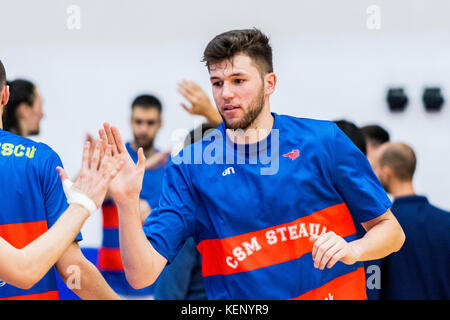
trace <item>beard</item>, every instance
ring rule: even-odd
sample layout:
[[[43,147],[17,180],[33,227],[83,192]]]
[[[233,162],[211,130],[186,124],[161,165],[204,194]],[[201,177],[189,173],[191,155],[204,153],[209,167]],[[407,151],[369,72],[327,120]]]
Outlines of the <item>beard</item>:
[[[255,99],[251,101],[248,110],[241,119],[232,121],[227,121],[221,112],[220,114],[223,120],[227,129],[234,129],[232,130],[240,129],[245,130],[251,126],[260,114],[264,106],[264,88],[262,87]]]
[[[153,148],[154,140],[146,136],[136,136],[135,134],[134,138],[134,142],[136,146],[137,149],[141,147],[143,148],[144,152],[149,150]]]

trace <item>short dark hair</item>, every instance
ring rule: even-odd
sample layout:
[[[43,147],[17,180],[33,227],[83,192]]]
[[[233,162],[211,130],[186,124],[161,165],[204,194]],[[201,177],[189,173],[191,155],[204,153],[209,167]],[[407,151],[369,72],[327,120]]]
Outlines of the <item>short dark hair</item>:
[[[368,125],[361,128],[361,129],[367,141],[376,146],[390,141],[390,136],[388,132],[382,127],[378,125]]]
[[[387,166],[391,168],[395,177],[401,181],[412,181],[416,166],[416,157],[414,152],[411,147],[404,143],[389,143],[383,151],[380,157],[380,167]]]
[[[153,95],[149,95],[145,94],[146,95],[141,95],[135,98],[132,104],[132,109],[133,111],[135,107],[142,107],[146,109],[154,108],[158,110],[160,114],[162,111],[162,105],[159,99]]]
[[[365,138],[363,134],[361,129],[360,129],[353,123],[349,121],[345,120],[337,120],[333,122],[352,140],[352,141],[365,156],[367,151],[366,149],[366,145]]]
[[[1,60],[0,61],[0,91],[6,84],[6,73],[5,68]]]
[[[17,116],[17,110],[20,104],[24,103],[31,107],[34,103],[36,97],[35,92],[36,87],[33,83],[27,80],[22,79],[18,79],[7,83],[10,88],[10,98],[8,102],[5,107],[5,111],[3,115],[3,121],[4,129],[8,131],[12,131],[20,135],[21,135],[19,123]]]
[[[218,35],[209,42],[204,52],[202,61],[206,63],[208,70],[210,70],[210,66],[232,58],[238,54],[244,54],[252,58],[258,67],[261,73],[273,73],[272,49],[269,43],[269,38],[258,29],[254,28],[255,29],[232,30]]]

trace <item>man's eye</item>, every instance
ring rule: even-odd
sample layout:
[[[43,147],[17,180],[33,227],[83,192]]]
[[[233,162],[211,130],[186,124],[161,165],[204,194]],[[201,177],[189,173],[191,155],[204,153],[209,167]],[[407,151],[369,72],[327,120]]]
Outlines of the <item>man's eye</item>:
[[[140,125],[142,124],[142,120],[135,120],[135,122],[134,120],[135,124]]]
[[[222,84],[222,82],[220,81],[216,82],[213,82],[213,86],[221,86]]]
[[[239,84],[244,82],[246,80],[242,79],[235,79],[235,83],[238,83]]]

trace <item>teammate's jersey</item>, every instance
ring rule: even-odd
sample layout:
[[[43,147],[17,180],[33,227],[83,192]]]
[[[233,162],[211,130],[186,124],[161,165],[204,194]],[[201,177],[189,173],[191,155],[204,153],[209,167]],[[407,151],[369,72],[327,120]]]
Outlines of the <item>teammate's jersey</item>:
[[[49,229],[66,209],[68,205],[56,167],[62,165],[60,158],[51,148],[44,144],[35,142],[0,129],[0,236],[12,245],[19,249],[24,247]],[[50,271],[36,284],[30,290],[23,290],[0,281],[0,299],[58,299],[58,295],[55,270],[53,266]],[[82,239],[80,233],[75,240],[79,241]]]
[[[132,288],[126,279],[120,254],[118,223],[118,214],[116,204],[111,200],[104,202],[102,206],[103,226],[103,234],[102,245],[99,250],[98,259],[98,267],[107,282],[118,294],[127,295],[151,295],[154,291],[153,286],[137,290]],[[146,170],[144,175],[143,186],[141,191],[140,198],[146,200],[151,208],[156,207],[161,193],[163,175],[165,170],[165,165],[151,170]],[[136,151],[132,149],[130,143],[126,143],[126,147],[133,161],[137,162],[138,158]]]
[[[153,247],[169,261],[173,259],[187,237],[193,236],[203,257],[203,273],[208,299],[366,299],[364,268],[361,262],[350,266],[338,261],[332,269],[315,269],[311,253],[313,244],[308,240],[311,234],[320,235],[331,230],[350,242],[357,238],[354,223],[368,221],[386,212],[391,203],[365,157],[338,127],[332,122],[298,118],[274,114],[274,126],[268,137],[257,144],[243,146],[234,144],[227,136],[224,124],[204,139],[186,148],[168,164],[159,207],[153,211],[145,223],[144,230]]]

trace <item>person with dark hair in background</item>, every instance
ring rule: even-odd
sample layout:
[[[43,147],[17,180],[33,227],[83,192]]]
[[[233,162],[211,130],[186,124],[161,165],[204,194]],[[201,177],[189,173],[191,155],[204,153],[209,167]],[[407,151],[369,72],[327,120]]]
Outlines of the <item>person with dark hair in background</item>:
[[[196,247],[194,239],[189,237],[171,264],[166,266],[161,273],[158,279],[155,283],[155,300],[203,300],[207,298],[203,282],[202,271],[202,258]],[[187,146],[196,142],[212,131],[217,126],[207,123],[205,123],[191,130],[186,138],[184,145]]]
[[[362,261],[380,258],[400,249],[404,240],[403,231],[390,210],[391,203],[365,157],[335,124],[331,122],[285,116],[270,112],[270,97],[275,90],[277,78],[273,71],[272,52],[268,37],[256,29],[228,31],[215,37],[205,48],[204,57],[209,74],[215,103],[224,122],[207,137],[183,149],[168,165],[159,206],[152,211],[142,229],[140,222],[138,199],[145,162],[145,156],[140,151],[137,165],[127,158],[125,146],[117,129],[105,125],[109,143],[128,162],[111,184],[110,191],[118,207],[121,254],[128,281],[135,288],[145,287],[156,280],[167,262],[172,262],[186,239],[193,236],[202,257],[202,270],[208,299],[366,299],[365,278]],[[367,232],[363,238],[357,239],[354,220],[363,224]]]
[[[364,135],[366,141],[367,157],[372,166],[373,165],[380,147],[383,144],[390,141],[390,136],[388,132],[382,127],[378,125],[367,125],[361,128]]]
[[[5,107],[5,111],[3,117],[4,129],[23,137],[27,137],[40,134],[40,122],[44,115],[43,110],[43,103],[41,95],[34,84],[28,80],[18,79],[7,83],[10,88],[10,99],[8,103]]]
[[[73,212],[73,206],[69,207],[57,169],[59,166],[60,174],[65,176],[60,158],[49,146],[31,140],[1,129],[2,125],[0,120],[0,194],[2,198],[0,205],[0,237],[16,248],[35,247],[34,240],[41,236],[49,238],[61,229],[57,221],[66,209]],[[10,278],[1,278],[12,282],[18,286],[1,282],[0,289],[0,299],[22,299],[52,300],[59,299],[55,269],[50,263],[51,268],[45,275],[41,274],[47,270],[48,263],[57,260],[54,265],[62,278],[66,283],[73,275],[73,267],[77,268],[78,284],[70,289],[83,299],[118,299],[117,295],[107,284],[97,269],[84,257],[78,244],[82,237],[78,233],[74,241],[70,241],[64,251],[49,249],[53,254],[46,263],[40,263],[33,266],[31,280],[27,280],[29,275],[23,274],[23,282],[17,282]],[[0,113],[7,104],[10,89],[5,84],[6,76],[3,65],[0,60]],[[65,246],[66,240],[59,238],[53,246]],[[76,181],[86,179],[86,170],[82,170],[83,175]],[[69,222],[66,217],[62,216],[62,222]],[[94,155],[99,153],[100,143]],[[79,214],[86,213],[83,208]],[[73,228],[69,235],[75,234]],[[80,187],[80,183],[76,182],[75,186]],[[35,274],[41,278],[38,282]]]
[[[352,141],[365,156],[367,154],[366,143],[365,138],[361,130],[353,123],[349,121],[343,119],[341,120],[332,121],[352,140]]]
[[[154,142],[159,131],[162,125],[162,105],[159,99],[152,95],[145,94],[135,98],[131,106],[131,115],[130,122],[134,139],[130,142],[126,144],[126,149],[133,160],[137,163],[137,149],[142,148],[147,160],[142,189],[140,193],[140,202],[141,221],[144,222],[153,207],[157,206],[162,186],[162,180],[169,157],[170,152],[161,152],[155,148]],[[97,264],[106,280],[118,294],[127,299],[152,299],[155,287],[151,286],[138,290],[133,289],[127,281],[124,272],[119,247],[118,219],[117,208],[112,199],[108,196],[102,206],[103,222],[103,236],[102,245],[99,250]]]
[[[417,195],[413,186],[413,177],[416,166],[416,157],[412,148],[405,143],[387,143],[382,146],[375,163],[375,171],[386,191],[391,194],[395,199],[392,206],[392,211],[405,232],[406,238],[404,246],[397,252],[382,259],[381,268],[381,289],[380,295],[381,299],[432,300],[450,300],[450,212],[443,210],[432,205],[425,196]]]

